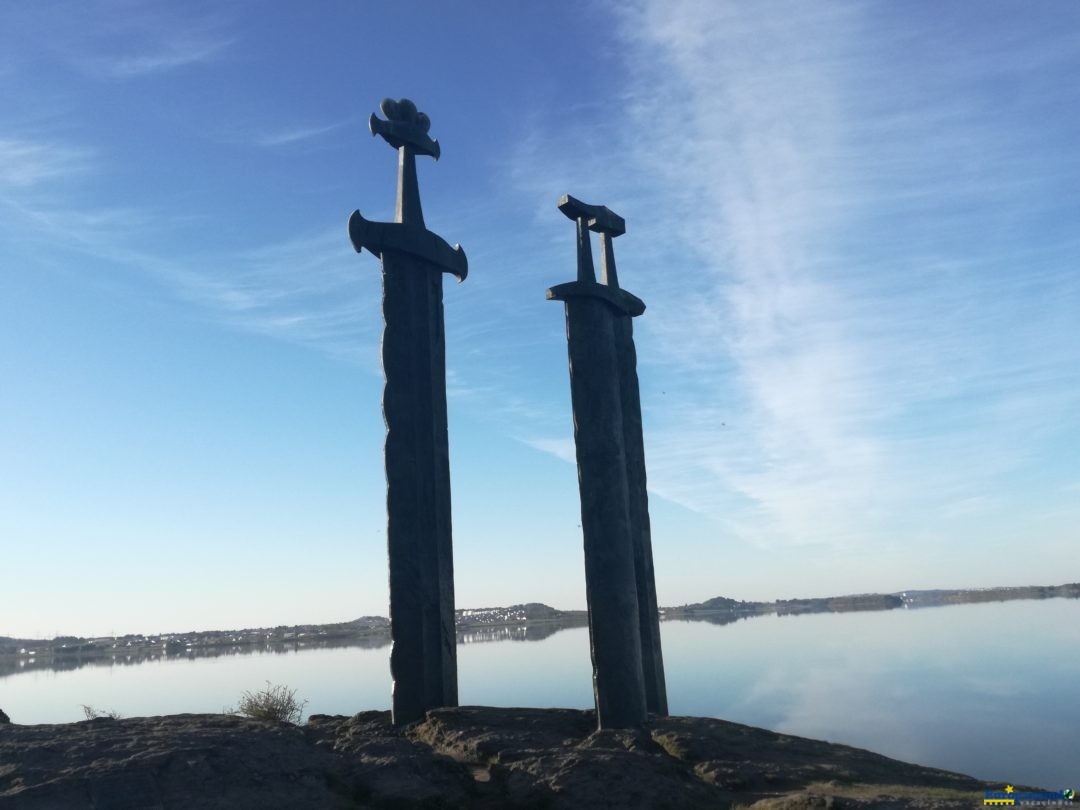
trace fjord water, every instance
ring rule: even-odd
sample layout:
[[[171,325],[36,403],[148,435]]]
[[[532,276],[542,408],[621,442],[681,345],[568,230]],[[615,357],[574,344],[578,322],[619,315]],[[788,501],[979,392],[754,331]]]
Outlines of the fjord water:
[[[1049,789],[1080,785],[1080,600],[1052,599],[877,612],[757,617],[722,626],[705,622],[665,622],[661,625],[672,714],[709,716],[870,749],[906,761]],[[26,671],[0,679],[0,706],[19,724],[82,720],[82,703],[132,716],[185,712],[216,712],[235,704],[242,691],[260,689],[266,681],[291,685],[308,701],[307,713],[345,714],[389,707],[388,647],[370,649],[356,647],[148,662],[131,666],[91,666],[68,672]],[[469,642],[458,645],[461,704],[591,707],[588,630],[572,627],[538,641]]]

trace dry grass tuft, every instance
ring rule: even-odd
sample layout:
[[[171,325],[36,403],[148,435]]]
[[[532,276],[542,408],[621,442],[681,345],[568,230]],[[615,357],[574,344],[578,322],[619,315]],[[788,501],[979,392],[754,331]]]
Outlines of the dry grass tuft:
[[[258,692],[247,691],[243,694],[237,708],[228,712],[261,721],[300,724],[303,712],[308,700],[297,701],[296,690],[283,685],[271,685],[268,680],[266,688]]]

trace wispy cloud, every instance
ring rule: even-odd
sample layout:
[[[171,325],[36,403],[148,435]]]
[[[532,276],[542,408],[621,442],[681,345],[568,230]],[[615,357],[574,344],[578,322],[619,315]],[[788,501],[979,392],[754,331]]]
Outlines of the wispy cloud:
[[[258,145],[268,147],[290,146],[296,144],[313,140],[339,129],[351,123],[355,119],[351,117],[343,120],[327,124],[291,127],[269,132],[256,136],[255,141]]]
[[[106,0],[93,6],[64,5],[46,1],[12,10],[11,25],[43,45],[17,55],[19,60],[30,64],[43,53],[95,78],[129,80],[156,75],[211,62],[222,58],[236,38],[230,31],[227,10],[220,5],[209,10],[190,4],[180,5],[154,0],[136,3],[129,0]]]
[[[56,199],[4,193],[0,198],[6,228],[20,239],[45,241],[52,247],[88,255],[134,274],[136,278],[156,280],[169,294],[185,300],[229,326],[355,360],[372,353],[364,351],[376,343],[380,323],[370,315],[378,312],[378,285],[363,284],[343,228],[326,229],[273,243],[256,249],[193,253],[178,257],[145,246],[180,224],[162,212],[141,209],[88,207],[76,210],[56,203]]]
[[[530,447],[555,456],[560,459],[569,463],[576,463],[576,448],[572,438],[555,439],[551,438],[519,438],[520,441]]]
[[[376,342],[382,323],[371,315],[378,312],[379,285],[365,282],[342,228],[332,228],[282,241],[262,248],[206,258],[210,273],[187,269],[179,281],[184,295],[226,316],[231,323],[246,329],[354,359]]]
[[[728,7],[728,12],[710,16],[699,3],[641,4],[626,20],[629,39],[652,60],[659,53],[668,70],[652,71],[636,100],[644,120],[656,120],[662,109],[647,99],[677,99],[684,113],[678,131],[664,132],[649,147],[671,157],[664,198],[678,205],[688,194],[693,202],[680,219],[694,232],[710,287],[674,304],[691,317],[660,317],[649,323],[678,367],[694,369],[700,388],[687,410],[709,413],[707,402],[726,401],[737,438],[712,440],[716,488],[736,492],[748,499],[740,534],[767,542],[861,542],[896,529],[898,513],[936,503],[972,503],[993,476],[1027,462],[1035,433],[1056,423],[1047,416],[1067,412],[1058,391],[1076,357],[1075,341],[1024,318],[1048,294],[1075,298],[1077,287],[1063,267],[1052,271],[1034,298],[1022,290],[1031,281],[1016,273],[1001,274],[978,244],[984,212],[971,216],[970,200],[996,195],[1012,207],[1019,172],[1004,170],[1015,149],[1001,120],[986,121],[951,98],[922,97],[882,110],[874,96],[881,65],[856,44],[871,38],[872,23],[858,5],[803,6],[784,3]],[[918,221],[922,245],[873,244],[885,230],[872,221],[876,214]],[[703,436],[679,442],[680,424],[669,424],[670,450],[685,461],[701,452]],[[957,161],[974,148],[996,153],[1003,163],[973,172]],[[1049,361],[1047,385],[1032,386],[1024,380]],[[936,278],[931,268],[951,261],[959,272]],[[667,482],[673,491],[691,493],[684,476]],[[719,501],[692,498],[698,507],[716,514]],[[927,410],[948,424],[923,422]],[[1000,65],[1002,52],[982,55]],[[1024,51],[1009,56],[1025,67]],[[941,231],[945,221],[963,230]],[[885,205],[890,195],[907,203]],[[718,352],[733,364],[715,363]],[[898,111],[908,124],[897,128]]]
[[[7,187],[28,188],[50,180],[67,178],[87,172],[92,166],[94,155],[91,150],[45,140],[26,138],[0,138],[0,188]]]
[[[159,41],[142,50],[126,54],[87,56],[82,64],[93,72],[121,79],[127,79],[165,72],[218,59],[233,40],[212,36],[190,33]]]

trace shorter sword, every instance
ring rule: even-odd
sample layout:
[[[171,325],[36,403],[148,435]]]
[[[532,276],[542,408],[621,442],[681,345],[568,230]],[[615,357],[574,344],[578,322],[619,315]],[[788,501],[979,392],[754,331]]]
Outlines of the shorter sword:
[[[577,224],[577,280],[551,288],[547,293],[548,300],[563,300],[565,305],[576,453],[578,465],[594,691],[599,728],[639,727],[646,719],[647,705],[642,662],[642,645],[623,426],[618,351],[615,336],[614,320],[645,309],[639,299],[617,288],[597,283],[591,253],[588,208],[568,195],[560,200],[559,209]]]

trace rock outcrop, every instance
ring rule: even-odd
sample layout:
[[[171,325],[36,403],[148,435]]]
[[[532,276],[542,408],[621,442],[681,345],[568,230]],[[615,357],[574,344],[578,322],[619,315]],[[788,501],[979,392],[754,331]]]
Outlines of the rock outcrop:
[[[859,749],[775,733],[720,720],[683,717],[654,719],[641,731],[595,731],[595,714],[576,710],[464,707],[431,711],[423,720],[400,729],[391,726],[389,712],[364,712],[351,717],[315,715],[303,726],[268,724],[228,715],[190,715],[121,719],[100,718],[68,725],[0,726],[0,810],[186,808],[494,808],[714,808],[741,805],[760,808],[873,807],[960,808],[979,803],[988,784],[957,774],[903,763]]]

